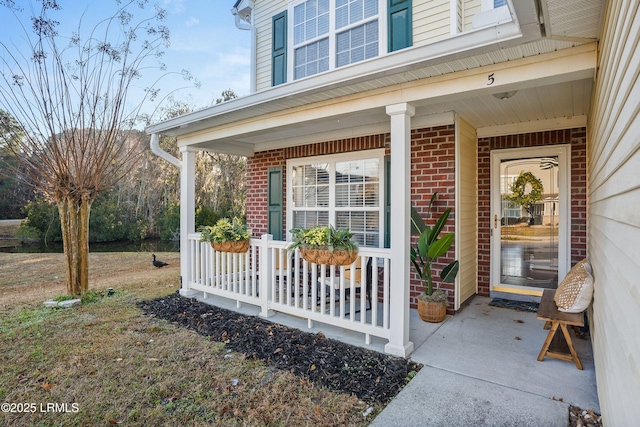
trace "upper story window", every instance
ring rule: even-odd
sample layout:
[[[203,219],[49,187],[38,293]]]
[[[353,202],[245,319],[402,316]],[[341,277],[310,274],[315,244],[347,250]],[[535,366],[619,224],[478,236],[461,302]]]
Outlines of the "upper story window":
[[[507,1],[505,0],[482,0],[482,11],[494,9],[507,5]]]
[[[291,7],[272,17],[272,86],[299,79],[342,67],[412,46],[412,0],[298,0],[291,3]]]
[[[379,55],[379,0],[309,0],[296,4],[293,8],[293,79],[298,79],[320,73],[328,70],[375,57]]]

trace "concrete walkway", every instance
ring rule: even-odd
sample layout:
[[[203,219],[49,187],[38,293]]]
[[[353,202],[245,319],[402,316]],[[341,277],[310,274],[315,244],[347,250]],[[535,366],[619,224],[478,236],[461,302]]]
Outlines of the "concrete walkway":
[[[411,357],[425,366],[370,425],[376,427],[403,426],[549,426],[567,427],[569,404],[600,412],[595,383],[595,372],[590,341],[576,338],[574,344],[584,368],[581,372],[572,363],[546,358],[541,363],[536,360],[547,333],[543,328],[544,322],[536,320],[536,314],[489,306],[490,298],[475,297],[469,305],[443,323],[421,343]]]
[[[410,357],[425,366],[370,424],[374,427],[487,426],[510,426],[567,427],[569,404],[600,412],[596,389],[594,365],[590,341],[574,337],[574,344],[584,368],[580,372],[573,363],[547,358],[538,363],[537,357],[548,332],[543,329],[544,322],[536,320],[536,314],[489,306],[490,298],[476,296],[458,313],[439,324],[424,323],[413,309],[410,315],[410,338],[416,349]],[[382,352],[387,341],[374,337],[368,346],[364,342],[365,335],[315,322],[309,330],[306,320],[279,313],[268,320],[314,333],[321,331],[327,336],[347,343]],[[225,298],[203,298],[200,293],[196,298],[212,304],[251,315],[258,315],[258,307],[244,304],[240,307]]]

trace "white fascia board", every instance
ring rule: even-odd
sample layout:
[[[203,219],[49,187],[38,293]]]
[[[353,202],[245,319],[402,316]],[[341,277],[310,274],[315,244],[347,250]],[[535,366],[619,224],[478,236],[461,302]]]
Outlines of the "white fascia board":
[[[188,129],[191,125],[201,121],[265,103],[281,101],[291,98],[323,91],[336,87],[347,86],[356,82],[371,80],[380,77],[397,74],[483,52],[490,51],[492,47],[501,48],[503,43],[516,40],[519,44],[534,40],[523,38],[518,24],[513,21],[491,27],[465,32],[434,43],[405,49],[337,70],[332,70],[320,75],[288,83],[193,112],[149,126],[144,130],[149,134],[156,133],[177,136],[192,132]],[[279,109],[285,109],[284,105]]]

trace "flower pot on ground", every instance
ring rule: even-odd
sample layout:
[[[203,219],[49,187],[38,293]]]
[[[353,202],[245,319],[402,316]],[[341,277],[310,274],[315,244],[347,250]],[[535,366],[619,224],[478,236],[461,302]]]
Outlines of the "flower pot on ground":
[[[215,225],[211,226],[203,226],[199,228],[201,235],[200,241],[205,242],[209,242],[213,248],[219,251],[238,253],[243,253],[247,251],[250,245],[251,232],[246,225],[237,217],[232,220],[224,218],[217,221]]]
[[[337,230],[330,225],[310,228],[298,228],[290,230],[293,236],[293,242],[289,247],[289,249],[299,248],[302,258],[310,263],[346,266],[352,264],[356,260],[358,252],[357,244],[352,239],[353,233],[346,229]]]
[[[432,266],[435,261],[448,252],[454,241],[455,233],[448,233],[440,236],[452,209],[448,208],[441,216],[437,218],[431,227],[413,210],[411,219],[413,226],[419,233],[419,237],[415,246],[410,248],[411,261],[424,289],[423,293],[418,297],[418,310],[422,319],[428,322],[441,322],[445,317],[448,304],[447,294],[442,290],[438,289],[437,283],[434,287]],[[443,283],[453,283],[460,267],[457,259],[444,267],[439,275]],[[437,193],[434,193],[430,200],[427,211],[429,217],[432,216],[432,210],[433,204],[437,197]]]
[[[432,295],[429,296],[422,292],[418,298],[418,313],[422,320],[431,323],[438,323],[443,321],[446,316],[446,312],[448,304],[448,298],[446,293],[441,290],[435,290]]]

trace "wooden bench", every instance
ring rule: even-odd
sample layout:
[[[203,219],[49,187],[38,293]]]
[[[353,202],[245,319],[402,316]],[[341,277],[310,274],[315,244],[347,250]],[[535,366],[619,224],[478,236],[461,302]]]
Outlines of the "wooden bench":
[[[582,365],[574,348],[567,326],[571,325],[576,327],[580,327],[584,326],[584,318],[583,313],[567,313],[559,311],[554,300],[555,290],[545,289],[537,313],[537,320],[545,320],[545,329],[550,329],[537,360],[542,361],[545,356],[567,361],[573,361],[579,370],[583,369]],[[563,334],[557,334],[559,328]]]

